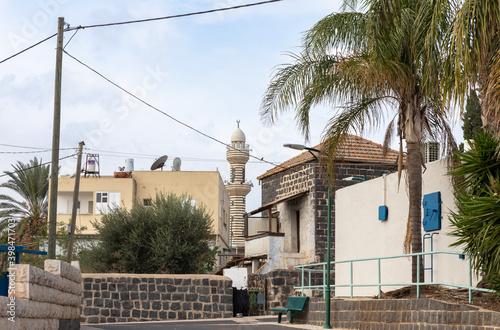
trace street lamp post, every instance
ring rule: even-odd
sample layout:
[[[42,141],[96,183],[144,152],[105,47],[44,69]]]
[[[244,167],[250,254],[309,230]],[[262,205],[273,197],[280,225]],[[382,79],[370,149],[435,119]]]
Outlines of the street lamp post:
[[[325,320],[324,329],[331,329],[330,316],[331,291],[330,284],[331,262],[331,192],[330,181],[328,177],[327,186],[328,190],[327,201],[327,240],[326,281],[327,284],[325,294]],[[308,150],[315,159],[319,161],[317,156],[312,152],[314,151],[320,153],[320,150],[312,148],[307,147],[303,145],[297,144],[285,144],[282,146],[297,150]]]

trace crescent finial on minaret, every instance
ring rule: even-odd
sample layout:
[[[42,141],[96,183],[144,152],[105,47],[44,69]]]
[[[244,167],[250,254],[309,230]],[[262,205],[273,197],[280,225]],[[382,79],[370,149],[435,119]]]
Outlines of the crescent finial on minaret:
[[[237,124],[238,129],[239,127],[240,120],[238,120],[240,119],[236,120]]]

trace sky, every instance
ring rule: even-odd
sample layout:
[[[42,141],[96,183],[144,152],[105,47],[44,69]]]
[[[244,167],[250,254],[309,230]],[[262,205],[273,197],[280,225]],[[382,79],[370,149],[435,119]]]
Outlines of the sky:
[[[65,51],[104,76],[167,114],[217,140],[228,143],[238,120],[254,157],[278,164],[296,155],[297,151],[281,147],[284,143],[319,144],[325,124],[335,111],[321,106],[311,111],[311,135],[308,142],[297,130],[292,113],[285,114],[272,126],[264,125],[259,114],[261,101],[275,68],[292,60],[286,53],[299,52],[303,33],[327,15],[340,10],[341,0],[285,0],[280,2],[202,15],[132,24],[83,29],[64,33]],[[229,179],[229,165],[225,159],[227,147],[184,126],[134,99],[70,57],[63,55],[61,121],[60,158],[74,154],[79,141],[85,141],[85,152],[100,154],[100,175],[111,175],[130,158],[134,158],[134,170],[149,170],[155,159],[163,155],[169,156],[163,170],[171,170],[174,158],[180,157],[183,171],[219,171],[223,180]],[[56,37],[0,64],[0,172],[9,171],[17,161],[28,162],[35,156],[46,162],[51,161]],[[97,1],[42,0],[38,1],[0,1],[0,61],[57,32],[57,18],[62,17],[72,27],[154,18],[229,7],[258,2],[247,0],[189,0]],[[247,212],[261,206],[260,187],[256,178],[273,166],[251,158],[246,167],[246,177],[255,185],[247,198]],[[76,166],[76,156],[60,161],[61,174],[74,174]],[[383,143],[383,132],[374,131],[364,137],[378,143]],[[50,149],[39,153],[18,153],[44,150],[36,148]],[[9,147],[4,145],[16,145],[30,148]],[[0,184],[8,179],[0,176]]]

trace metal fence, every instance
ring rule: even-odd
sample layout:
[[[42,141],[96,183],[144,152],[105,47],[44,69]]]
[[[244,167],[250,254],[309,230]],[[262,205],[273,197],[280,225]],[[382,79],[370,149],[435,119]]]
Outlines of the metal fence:
[[[381,260],[389,259],[406,258],[415,256],[422,256],[422,258],[427,255],[433,256],[437,254],[464,256],[468,256],[467,254],[453,251],[433,251],[426,252],[380,257],[367,258],[337,261],[332,261],[331,265],[346,263],[350,263],[350,283],[336,283],[329,288],[344,287],[350,287],[350,297],[353,298],[353,291],[355,287],[378,287],[378,296],[380,299],[381,293],[381,288],[385,286],[417,286],[417,298],[420,298],[420,287],[430,285],[440,285],[458,288],[463,288],[468,289],[469,295],[469,304],[472,300],[472,291],[495,292],[494,290],[479,288],[472,286],[472,270],[471,259],[468,257],[468,284],[458,284],[443,282],[420,282],[410,283],[406,282],[396,283],[387,283],[382,281]],[[301,285],[293,288],[302,292],[304,296],[304,290],[322,291],[325,295],[327,285],[326,283],[326,262],[295,266],[295,268],[301,270]],[[377,261],[377,267],[378,273],[377,282],[365,284],[358,284],[354,283],[354,276],[353,265],[356,263],[366,262],[368,261]],[[323,284],[319,285],[311,285],[311,274],[317,272],[321,272],[323,276]],[[420,279],[420,257],[417,260],[417,279]],[[306,271],[308,278],[308,285],[305,285]]]

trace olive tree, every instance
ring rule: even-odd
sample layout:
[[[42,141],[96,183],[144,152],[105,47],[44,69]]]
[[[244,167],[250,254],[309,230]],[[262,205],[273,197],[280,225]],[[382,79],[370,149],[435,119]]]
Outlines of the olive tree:
[[[206,272],[212,268],[215,262],[216,249],[211,247],[212,219],[205,206],[201,205],[194,206],[190,197],[158,193],[152,200],[151,205],[145,206],[136,200],[131,210],[115,207],[99,221],[93,222],[99,235],[100,243],[90,252],[90,257],[100,271],[127,273],[164,273],[175,274],[198,273]]]

